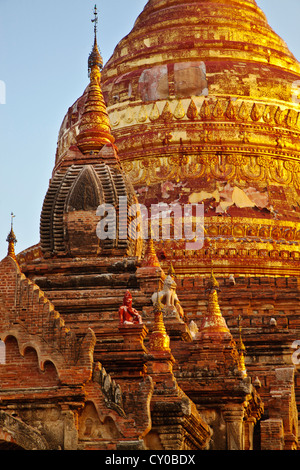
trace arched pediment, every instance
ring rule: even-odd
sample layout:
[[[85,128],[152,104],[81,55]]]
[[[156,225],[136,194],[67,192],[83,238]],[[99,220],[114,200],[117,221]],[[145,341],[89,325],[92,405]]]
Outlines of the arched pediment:
[[[93,165],[89,164],[84,165],[74,164],[66,169],[57,170],[51,181],[45,198],[41,215],[40,230],[40,243],[42,252],[48,256],[59,254],[75,256],[98,256],[102,253],[106,255],[117,249],[118,255],[141,256],[142,244],[129,237],[119,236],[119,225],[128,229],[129,221],[127,213],[123,214],[119,206],[121,196],[127,201],[127,208],[138,201],[133,188],[121,169],[116,166],[111,167],[105,163],[101,162]],[[99,216],[96,209],[103,204],[114,208],[116,215],[115,225],[117,232],[117,236],[113,238],[102,239],[98,237],[96,232],[99,221]]]
[[[98,177],[96,173],[91,165],[85,165],[73,184],[68,196],[65,206],[65,211],[67,212],[75,210],[75,211],[82,210],[91,210],[96,211],[97,207],[104,202],[101,184]]]

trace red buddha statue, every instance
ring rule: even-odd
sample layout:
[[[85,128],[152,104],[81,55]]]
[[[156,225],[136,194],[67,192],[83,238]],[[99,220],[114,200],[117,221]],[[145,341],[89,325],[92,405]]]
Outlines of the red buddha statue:
[[[127,291],[124,296],[123,300],[123,304],[119,309],[119,314],[120,324],[128,325],[137,324],[141,324],[142,322],[142,318],[138,311],[132,307],[132,297],[131,292]]]

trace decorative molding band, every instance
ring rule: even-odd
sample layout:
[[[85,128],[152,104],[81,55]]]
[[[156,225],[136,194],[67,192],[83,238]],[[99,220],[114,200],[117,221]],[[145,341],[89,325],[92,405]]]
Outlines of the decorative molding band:
[[[245,123],[263,123],[269,126],[277,126],[295,130],[300,132],[300,115],[299,106],[295,104],[287,107],[279,103],[270,104],[270,102],[257,101],[251,100],[242,100],[237,97],[195,97],[188,99],[182,99],[164,100],[148,103],[132,103],[128,101],[108,108],[111,123],[113,130],[138,124],[153,123],[157,122],[188,121],[196,122],[203,121],[227,121]]]
[[[261,154],[245,154],[234,149],[231,153],[222,153],[221,155],[213,151],[206,151],[188,154],[187,151],[180,153],[175,153],[164,156],[144,159],[140,158],[136,160],[128,161],[123,162],[124,169],[134,183],[135,187],[146,184],[150,185],[162,182],[168,180],[177,180],[191,177],[196,178],[209,178],[221,181],[234,181],[252,183],[258,183],[275,184],[300,188],[300,161],[281,158],[277,156]]]

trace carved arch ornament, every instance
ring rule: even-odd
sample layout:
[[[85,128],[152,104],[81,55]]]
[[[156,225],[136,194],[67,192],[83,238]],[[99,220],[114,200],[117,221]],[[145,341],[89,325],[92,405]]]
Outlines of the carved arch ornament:
[[[84,166],[76,179],[73,183],[65,203],[65,209],[67,206],[67,210],[96,210],[98,206],[104,202],[102,192],[101,184],[99,179],[97,176],[95,171],[92,166],[88,165]]]
[[[96,165],[73,165],[66,170],[58,170],[53,177],[50,183],[49,188],[45,197],[41,216],[40,229],[41,249],[43,253],[64,253],[68,251],[66,236],[66,230],[64,216],[65,213],[80,210],[96,212],[97,207],[102,204],[106,203],[117,207],[120,195],[128,197],[128,204],[135,202],[135,193],[125,176],[115,168],[111,168],[103,162]],[[134,243],[128,244],[127,240],[119,239],[114,240],[104,240],[105,249],[110,249],[117,248],[133,255],[142,249]]]
[[[21,357],[24,357],[28,350],[32,350],[35,352],[39,369],[40,371],[45,372],[46,364],[51,364],[54,368],[58,378],[59,376],[59,365],[55,359],[51,355],[51,351],[44,352],[40,346],[40,341],[38,341],[29,334],[24,340],[24,333],[19,331],[18,327],[7,331],[1,334],[1,339],[5,345],[9,338],[13,338],[16,342],[18,346],[19,352]]]
[[[0,409],[0,451],[1,449],[1,442],[7,443],[11,445],[17,446],[23,450],[47,450],[48,448],[47,443],[41,434],[35,429],[29,426],[19,419],[14,417]]]

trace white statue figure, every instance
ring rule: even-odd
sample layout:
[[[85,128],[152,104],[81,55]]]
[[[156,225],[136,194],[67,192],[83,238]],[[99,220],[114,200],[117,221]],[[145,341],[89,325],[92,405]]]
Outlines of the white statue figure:
[[[157,292],[152,295],[152,301],[154,306],[158,301],[162,303],[165,308],[166,313],[172,314],[176,313],[180,319],[184,319],[184,313],[179,301],[178,297],[176,293],[176,289],[177,285],[171,275],[168,275],[165,280],[163,285],[163,289],[161,291]]]
[[[199,329],[196,323],[192,320],[189,325],[189,329],[192,337],[194,339],[199,331]]]
[[[291,347],[296,350],[293,354],[292,357],[292,361],[294,365],[300,365],[300,340],[295,340]]]

